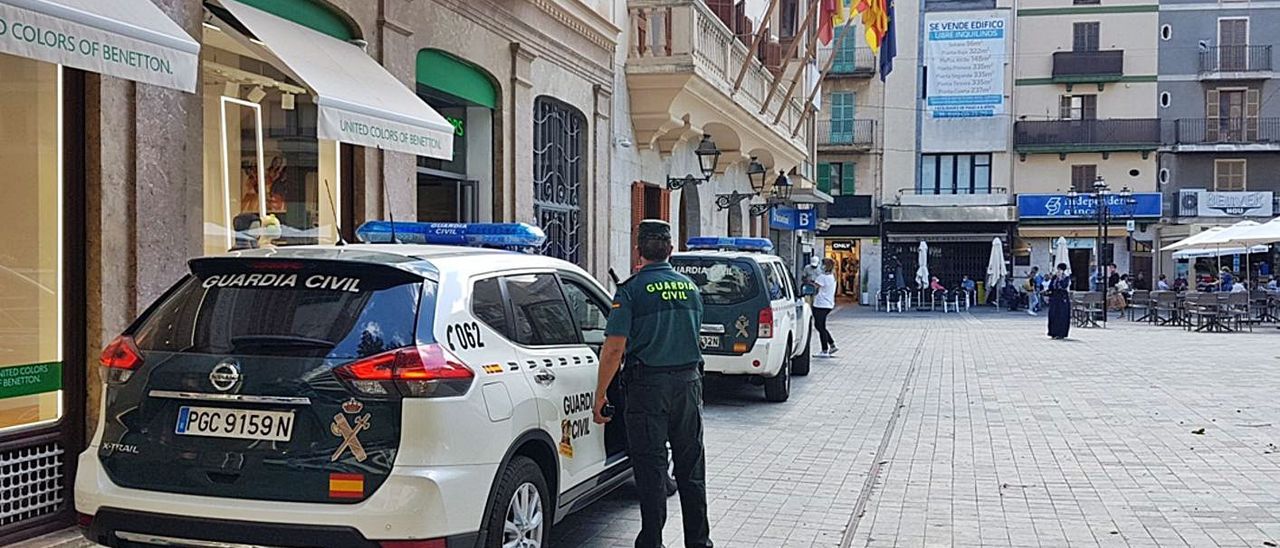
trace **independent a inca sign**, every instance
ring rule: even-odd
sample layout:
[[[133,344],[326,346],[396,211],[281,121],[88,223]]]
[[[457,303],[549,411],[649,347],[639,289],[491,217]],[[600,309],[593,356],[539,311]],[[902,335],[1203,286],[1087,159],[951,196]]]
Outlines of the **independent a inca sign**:
[[[141,40],[93,26],[0,2],[0,52],[132,80],[191,92],[195,90],[198,62],[198,44],[183,41],[179,38],[157,37],[157,42]],[[126,23],[104,21],[105,25],[113,24],[122,28],[130,28]]]

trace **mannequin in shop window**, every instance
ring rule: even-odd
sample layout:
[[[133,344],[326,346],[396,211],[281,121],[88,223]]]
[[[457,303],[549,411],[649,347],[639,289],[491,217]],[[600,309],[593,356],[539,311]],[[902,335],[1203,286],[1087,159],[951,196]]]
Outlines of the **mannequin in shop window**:
[[[287,213],[287,203],[284,194],[288,184],[286,171],[287,165],[284,156],[276,155],[272,159],[265,173],[266,183],[264,187],[268,190],[267,205],[267,211],[271,213]],[[258,171],[256,164],[250,163],[243,168],[242,183],[241,213],[250,213],[257,212],[259,207],[258,185],[257,176]]]

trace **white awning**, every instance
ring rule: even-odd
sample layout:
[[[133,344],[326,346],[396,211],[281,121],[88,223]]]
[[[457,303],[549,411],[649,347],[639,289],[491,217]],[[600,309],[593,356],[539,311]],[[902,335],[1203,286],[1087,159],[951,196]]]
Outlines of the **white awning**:
[[[231,0],[220,0],[221,4],[315,94],[318,107],[318,134],[320,138],[447,160],[452,159],[454,127],[410,89],[387,71],[359,47],[298,24]]]
[[[192,92],[197,82],[199,44],[149,0],[0,0],[0,52],[150,84]]]

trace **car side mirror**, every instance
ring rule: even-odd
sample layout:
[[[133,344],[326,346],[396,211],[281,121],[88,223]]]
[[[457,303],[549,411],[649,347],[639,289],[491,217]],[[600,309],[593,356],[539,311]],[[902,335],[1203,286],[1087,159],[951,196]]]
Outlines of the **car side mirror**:
[[[606,338],[605,331],[600,329],[583,330],[583,339],[585,344],[590,345],[604,345]]]

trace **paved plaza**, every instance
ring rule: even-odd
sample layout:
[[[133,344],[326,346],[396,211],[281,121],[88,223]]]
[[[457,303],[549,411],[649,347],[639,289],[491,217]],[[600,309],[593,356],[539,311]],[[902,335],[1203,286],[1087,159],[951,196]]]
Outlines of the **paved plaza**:
[[[834,333],[842,349],[837,358],[814,361],[811,376],[796,379],[789,403],[768,404],[757,387],[726,380],[708,383],[706,410],[709,497],[714,539],[720,547],[789,546],[874,547],[1275,546],[1280,540],[1280,447],[1280,332],[1268,326],[1253,333],[1214,335],[1114,320],[1107,329],[1073,330],[1071,341],[1053,341],[1044,336],[1044,320],[1019,313],[981,311],[970,314],[888,314],[846,309],[833,316]],[[555,527],[553,547],[629,547],[640,525],[633,487],[627,486]],[[678,498],[673,497],[666,542],[680,546]]]
[[[1252,334],[1190,334],[1180,330],[1114,320],[1107,329],[1074,330],[1068,342],[1046,338],[1044,318],[1005,312],[890,314],[861,311],[839,311],[832,321],[840,357],[814,361],[812,375],[796,380],[789,403],[764,403],[760,389],[736,382],[710,382],[705,410],[708,480],[713,539],[722,547],[777,546],[1006,546],[1031,547],[1096,546],[1276,546],[1280,541],[1280,408],[1280,332],[1268,326]],[[640,523],[630,486],[562,522],[554,531],[555,546],[629,546]],[[672,497],[666,543],[681,545],[678,499]]]

